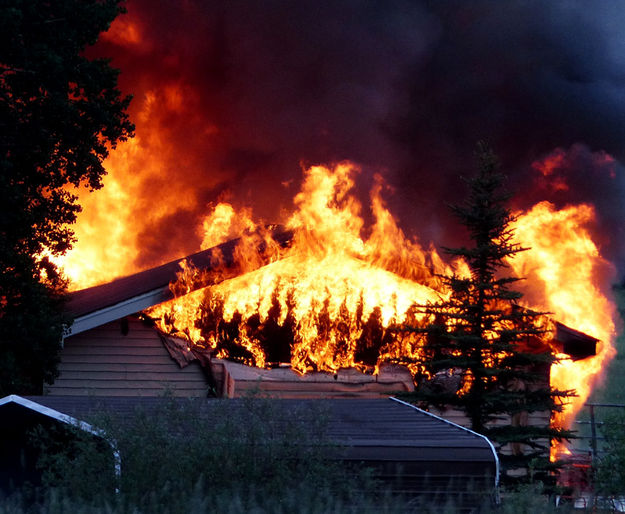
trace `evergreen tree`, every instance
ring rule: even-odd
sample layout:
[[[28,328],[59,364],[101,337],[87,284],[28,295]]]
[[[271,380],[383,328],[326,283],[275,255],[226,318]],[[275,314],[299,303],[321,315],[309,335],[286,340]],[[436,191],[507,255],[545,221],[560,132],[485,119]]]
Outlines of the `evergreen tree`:
[[[502,190],[504,177],[498,170],[497,159],[487,145],[481,142],[478,146],[479,174],[467,181],[470,191],[467,201],[462,205],[452,207],[455,214],[467,229],[472,243],[471,247],[445,248],[448,254],[461,258],[468,264],[470,276],[453,275],[442,277],[450,292],[449,299],[425,307],[425,311],[432,322],[422,331],[424,335],[422,367],[426,378],[421,380],[413,397],[426,406],[453,407],[465,413],[473,430],[492,439],[500,451],[507,446],[501,457],[506,469],[548,464],[550,439],[571,436],[569,432],[549,426],[549,415],[542,426],[527,425],[528,417],[531,413],[560,411],[562,399],[571,395],[571,391],[558,391],[551,388],[549,382],[549,368],[557,360],[543,340],[546,315],[519,306],[518,301],[522,295],[512,287],[519,278],[505,275],[506,259],[525,249],[514,242],[510,223],[515,219],[506,205],[509,195]]]
[[[0,396],[11,393],[40,393],[43,382],[54,378],[64,323],[61,314],[65,282],[47,255],[61,255],[71,247],[73,235],[69,225],[74,222],[80,208],[68,185],[99,189],[104,171],[102,164],[112,146],[130,136],[134,129],[126,113],[130,98],[122,95],[117,88],[118,73],[103,59],[89,59],[84,52],[122,11],[121,0],[5,0],[0,5]]]

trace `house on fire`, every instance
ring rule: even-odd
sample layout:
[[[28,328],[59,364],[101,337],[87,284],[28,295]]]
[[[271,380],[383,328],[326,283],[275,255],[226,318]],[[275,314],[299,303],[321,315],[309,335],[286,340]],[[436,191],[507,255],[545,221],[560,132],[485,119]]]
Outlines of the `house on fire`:
[[[69,313],[74,319],[70,334],[64,338],[58,377],[52,385],[46,387],[45,394],[53,396],[159,396],[166,392],[174,396],[201,397],[209,395],[234,398],[255,390],[281,398],[309,398],[382,397],[400,391],[411,391],[414,387],[411,375],[405,368],[391,365],[382,366],[378,375],[363,374],[353,370],[341,370],[335,374],[320,372],[301,375],[288,368],[260,369],[225,360],[213,358],[187,347],[187,342],[160,332],[149,320],[141,316],[141,311],[173,298],[169,285],[177,279],[180,259],[163,265],[100,285],[72,293],[68,306]],[[574,359],[581,359],[595,354],[597,340],[556,322],[555,342],[561,352],[569,355]],[[212,248],[186,257],[187,263],[199,269],[211,269]],[[236,267],[234,255],[237,239],[217,246],[226,269]],[[289,234],[284,233],[276,239],[282,244],[288,244]],[[195,283],[190,287],[201,288],[205,283]]]
[[[70,333],[64,338],[58,377],[52,385],[46,386],[45,394],[52,396],[160,396],[166,393],[176,396],[204,397],[208,394],[232,398],[244,395],[253,390],[284,398],[381,398],[398,391],[413,390],[412,378],[406,369],[395,366],[383,366],[378,375],[366,375],[353,370],[342,370],[337,373],[313,373],[301,375],[287,368],[265,370],[219,359],[210,359],[204,355],[188,350],[186,342],[162,333],[140,314],[143,310],[173,298],[168,284],[176,280],[180,259],[160,266],[104,284],[72,293],[68,306],[69,313],[74,319]],[[211,267],[211,249],[186,257],[187,262],[200,269]],[[237,241],[231,241],[218,247],[226,265],[234,261],[233,254]]]
[[[461,476],[464,483],[482,480],[480,490],[492,488],[498,480],[499,466],[493,446],[486,438],[462,427],[463,421],[446,412],[443,419],[389,397],[395,393],[414,389],[412,378],[406,368],[384,365],[376,376],[344,369],[335,374],[320,372],[300,375],[288,368],[260,369],[194,352],[185,341],[163,334],[141,312],[172,298],[169,284],[175,281],[180,268],[178,259],[160,266],[104,284],[72,293],[67,307],[74,320],[70,333],[64,338],[58,378],[37,397],[8,397],[0,400],[1,438],[7,449],[16,441],[11,426],[67,424],[69,419],[83,427],[94,408],[101,404],[122,413],[129,409],[165,401],[165,396],[193,398],[211,408],[214,396],[234,399],[231,408],[236,408],[236,399],[253,391],[268,395],[283,409],[308,402],[323,402],[330,413],[329,430],[332,440],[347,449],[341,459],[371,465],[380,476],[396,482],[412,492],[423,490],[426,476],[446,483]],[[557,323],[556,341],[574,358],[583,358],[594,354],[597,340]],[[188,262],[198,268],[210,268],[212,251],[208,250],[186,257]],[[233,266],[236,240],[218,246],[226,266]],[[2,465],[5,478],[15,462]],[[13,451],[14,461],[21,455]],[[18,440],[17,448],[26,443]]]

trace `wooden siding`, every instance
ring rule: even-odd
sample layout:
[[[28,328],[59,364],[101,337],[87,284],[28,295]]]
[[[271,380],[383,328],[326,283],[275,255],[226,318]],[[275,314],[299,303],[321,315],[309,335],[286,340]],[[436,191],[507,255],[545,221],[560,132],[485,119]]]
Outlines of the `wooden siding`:
[[[47,394],[52,395],[133,396],[160,396],[170,394],[176,396],[203,397],[207,395],[208,385],[203,371],[198,362],[193,362],[183,369],[172,359],[162,343],[158,332],[135,317],[129,317],[127,321],[127,331],[125,336],[122,330],[123,320],[115,321],[65,339],[59,367],[60,375],[48,389]]]
[[[455,423],[464,427],[470,427],[471,423],[467,415],[462,411],[449,408],[450,409],[439,410],[435,408],[432,408],[428,411],[435,415]],[[535,412],[529,413],[527,421],[527,426],[544,426],[549,424],[550,416],[550,411],[539,411]],[[502,426],[510,424],[510,416],[502,416],[502,419],[495,423],[492,423],[493,426]]]
[[[439,417],[461,426],[468,428],[472,427],[468,417],[464,412],[450,408],[442,410],[433,408],[428,411]],[[538,411],[529,413],[522,426],[531,426],[544,427],[549,426],[551,415],[550,411]],[[532,449],[522,444],[511,445],[510,443],[498,448],[498,452],[502,455],[512,455],[519,451],[523,453]],[[488,424],[489,427],[510,425],[511,421],[510,416],[502,416],[500,420]],[[516,474],[525,474],[526,470],[519,471],[517,470],[508,470],[508,475],[512,476]],[[537,439],[536,442],[548,448],[550,445],[546,439]]]

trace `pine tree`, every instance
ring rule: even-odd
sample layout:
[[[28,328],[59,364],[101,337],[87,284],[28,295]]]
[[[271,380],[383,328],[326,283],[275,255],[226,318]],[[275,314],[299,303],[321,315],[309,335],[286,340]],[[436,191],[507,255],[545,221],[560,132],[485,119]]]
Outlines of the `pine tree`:
[[[489,437],[500,451],[504,468],[511,469],[548,464],[550,440],[571,436],[570,432],[551,427],[548,415],[543,426],[527,425],[529,413],[552,413],[561,409],[562,399],[571,395],[571,391],[558,391],[551,388],[549,382],[549,368],[557,360],[544,341],[546,315],[520,306],[518,302],[522,295],[512,287],[520,278],[505,275],[506,260],[526,249],[515,243],[510,223],[515,219],[506,205],[509,196],[502,188],[505,177],[499,172],[497,158],[485,143],[479,143],[478,148],[479,173],[473,178],[466,180],[470,191],[467,202],[451,208],[469,233],[472,247],[446,248],[446,253],[465,260],[470,271],[468,276],[453,275],[442,277],[450,292],[450,298],[423,308],[431,322],[422,331],[424,338],[424,358],[421,364],[426,378],[421,380],[413,397],[424,406],[450,407],[463,411],[473,430]]]

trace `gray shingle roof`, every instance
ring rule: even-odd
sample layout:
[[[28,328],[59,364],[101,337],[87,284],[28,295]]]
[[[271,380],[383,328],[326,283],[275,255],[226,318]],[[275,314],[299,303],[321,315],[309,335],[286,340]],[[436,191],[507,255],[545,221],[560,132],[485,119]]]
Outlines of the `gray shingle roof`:
[[[394,399],[342,399],[302,400],[270,399],[271,406],[286,417],[294,415],[306,417],[306,413],[323,412],[327,419],[326,435],[332,442],[349,448],[347,455],[354,460],[397,461],[417,461],[491,463],[494,471],[496,458],[491,445],[486,438]],[[99,410],[110,410],[121,416],[130,415],[138,409],[156,409],[167,401],[192,401],[210,416],[212,411],[219,412],[217,406],[233,412],[244,407],[244,400],[195,399],[174,399],[139,397],[107,397],[35,396],[28,399],[78,419],[89,421],[90,417]]]

